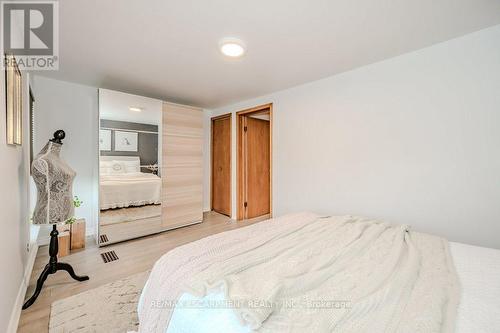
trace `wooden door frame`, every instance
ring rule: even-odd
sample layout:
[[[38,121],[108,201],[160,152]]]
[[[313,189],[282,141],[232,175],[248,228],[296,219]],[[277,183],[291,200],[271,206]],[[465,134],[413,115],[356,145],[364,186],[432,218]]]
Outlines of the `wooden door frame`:
[[[244,219],[244,181],[243,176],[244,172],[243,167],[243,149],[242,145],[243,125],[242,127],[243,116],[248,116],[252,114],[257,114],[269,111],[269,132],[270,162],[270,177],[269,181],[270,195],[270,218],[273,214],[273,194],[272,196],[273,162],[272,136],[273,130],[273,103],[269,103],[236,112],[236,124],[237,128],[236,139],[236,144],[237,156],[236,165],[237,177],[236,181],[237,189],[237,204],[236,208],[237,214],[237,220],[241,220]]]
[[[210,145],[210,152],[211,150],[210,159],[211,176],[210,181],[210,210],[213,211],[213,184],[214,170],[213,165],[214,161],[213,156],[214,149],[213,148],[213,125],[214,121],[222,119],[229,118],[229,125],[230,123],[229,130],[230,135],[229,142],[229,155],[230,161],[229,166],[230,182],[229,186],[230,190],[229,199],[230,200],[229,205],[230,209],[229,212],[229,216],[232,217],[232,113],[228,113],[217,116],[212,117],[211,120]]]

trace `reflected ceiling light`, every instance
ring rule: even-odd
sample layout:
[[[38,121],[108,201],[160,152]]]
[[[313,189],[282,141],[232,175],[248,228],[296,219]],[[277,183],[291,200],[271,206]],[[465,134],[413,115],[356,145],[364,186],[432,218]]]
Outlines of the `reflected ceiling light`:
[[[221,41],[219,45],[220,47],[220,51],[225,55],[229,57],[235,58],[243,56],[245,52],[245,47],[244,43],[240,40],[233,38],[226,38]]]
[[[135,112],[141,112],[142,110],[142,108],[136,107],[129,107],[129,110]]]

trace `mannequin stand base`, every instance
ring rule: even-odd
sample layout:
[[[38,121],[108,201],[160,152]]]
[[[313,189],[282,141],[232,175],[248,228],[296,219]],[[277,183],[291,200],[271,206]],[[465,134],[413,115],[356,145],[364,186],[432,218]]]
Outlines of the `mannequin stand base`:
[[[66,263],[61,263],[57,261],[58,245],[58,233],[55,223],[53,229],[51,233],[51,237],[49,250],[50,258],[49,263],[45,267],[37,281],[36,289],[32,297],[25,302],[22,308],[23,310],[28,308],[35,302],[41,291],[44,283],[48,276],[62,270],[68,272],[70,276],[74,279],[78,281],[84,281],[89,280],[89,276],[80,276],[76,275],[72,266]]]

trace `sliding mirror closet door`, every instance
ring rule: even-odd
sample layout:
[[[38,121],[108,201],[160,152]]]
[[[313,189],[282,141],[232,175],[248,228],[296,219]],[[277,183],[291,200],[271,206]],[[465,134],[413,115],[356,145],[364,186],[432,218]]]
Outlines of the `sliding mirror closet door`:
[[[162,131],[162,101],[144,97],[103,89],[99,89],[100,130],[99,145],[99,200],[100,204],[99,221],[99,245],[105,245],[159,232],[165,230],[161,218],[161,205],[162,175],[161,171],[162,141],[159,136]]]
[[[201,109],[170,103],[163,103],[163,143],[162,174],[166,176],[162,180],[162,226],[169,229],[201,222],[203,217],[202,195],[203,187],[203,113]]]

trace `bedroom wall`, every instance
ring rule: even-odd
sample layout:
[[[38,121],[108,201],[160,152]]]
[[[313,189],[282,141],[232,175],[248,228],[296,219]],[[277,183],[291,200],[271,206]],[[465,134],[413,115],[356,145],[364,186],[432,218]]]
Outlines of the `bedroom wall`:
[[[99,124],[98,109],[98,95],[97,88],[51,79],[35,75],[34,80],[35,109],[34,118],[34,150],[37,154],[52,136],[56,129],[63,129],[66,133],[66,138],[63,142],[62,157],[77,173],[73,186],[73,193],[83,201],[83,205],[76,209],[76,216],[86,218],[87,235],[95,234],[97,225],[98,175],[98,128]],[[49,228],[45,227],[40,229],[39,238],[42,244],[49,239]]]
[[[469,35],[338,75],[255,99],[212,110],[211,116],[232,112],[270,102],[274,103],[273,154],[273,208],[275,215],[305,210],[326,214],[358,214],[412,225],[414,229],[444,236],[454,241],[496,248],[500,247],[500,25]],[[235,189],[236,167],[233,167],[232,183],[233,209],[235,213],[236,193]],[[236,124],[233,116],[233,166],[236,162],[235,137]],[[209,184],[211,173],[207,171],[205,183]],[[205,191],[205,202],[210,202],[209,192]],[[209,158],[204,168],[210,170]],[[206,126],[209,141],[210,126]]]
[[[145,124],[128,122],[104,119],[100,119],[101,129],[107,128],[112,129],[111,142],[111,151],[100,151],[101,156],[139,156],[141,165],[146,165],[158,163],[158,125]],[[114,129],[125,129],[138,131],[138,141],[137,152],[114,151],[114,146],[115,142]],[[148,170],[144,168],[140,172],[148,172]]]
[[[29,74],[23,71],[23,146],[6,145],[6,117],[5,82],[3,74],[0,80],[0,172],[2,176],[2,182],[0,188],[0,220],[2,227],[0,234],[0,243],[2,247],[0,254],[0,264],[2,268],[0,274],[0,332],[16,332],[22,303],[31,272],[31,268],[36,254],[36,244],[30,244],[29,201],[29,159],[30,155],[29,144]]]

